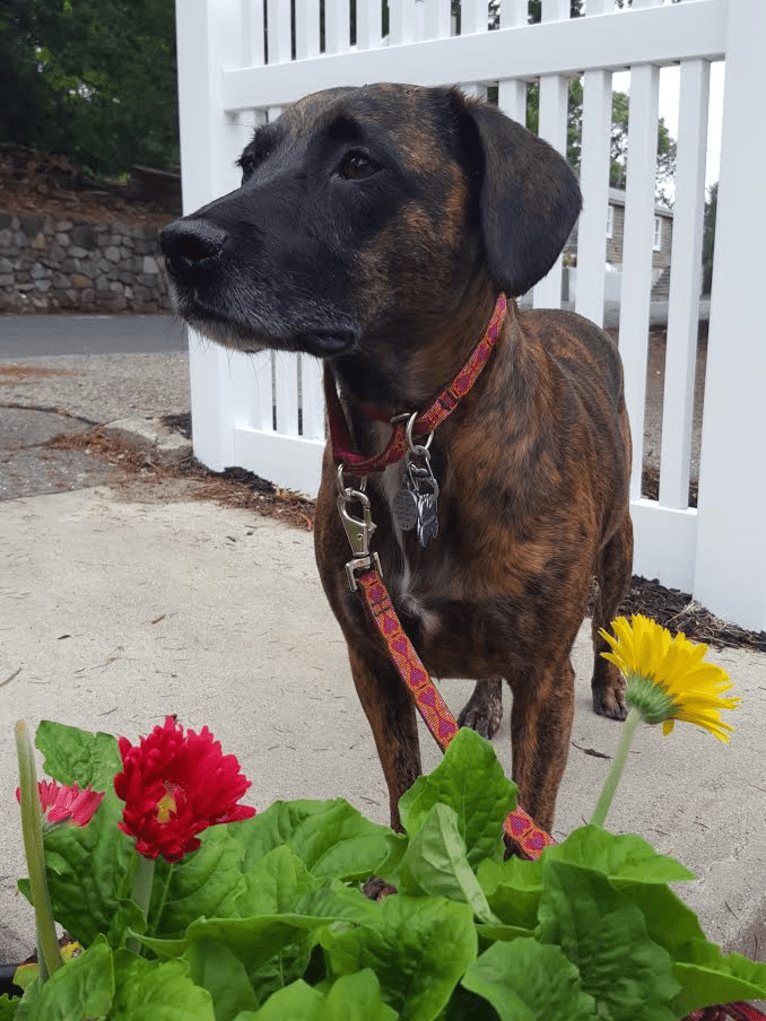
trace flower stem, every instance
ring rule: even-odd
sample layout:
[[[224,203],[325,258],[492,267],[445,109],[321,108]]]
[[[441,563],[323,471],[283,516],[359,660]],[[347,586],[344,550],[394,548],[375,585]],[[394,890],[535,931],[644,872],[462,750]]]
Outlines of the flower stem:
[[[40,975],[43,982],[63,964],[56,934],[52,908],[45,870],[42,825],[33,749],[25,721],[18,721],[16,725],[16,740],[20,779],[20,802],[23,838],[33,905],[35,911]]]
[[[642,717],[636,708],[631,707],[623,725],[621,739],[610,770],[605,782],[590,822],[591,825],[603,826],[626,763],[627,758],[636,728]]]
[[[149,909],[154,878],[155,866],[155,861],[137,853],[137,861],[131,894],[131,899],[141,910],[145,919],[148,919]],[[140,954],[140,944],[137,938],[130,938],[126,944],[127,948],[137,954]]]

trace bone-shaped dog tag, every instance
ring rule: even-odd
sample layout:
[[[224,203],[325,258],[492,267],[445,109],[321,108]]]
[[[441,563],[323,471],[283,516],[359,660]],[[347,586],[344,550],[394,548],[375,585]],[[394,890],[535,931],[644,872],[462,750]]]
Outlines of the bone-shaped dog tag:
[[[420,496],[418,503],[418,538],[421,546],[425,548],[430,540],[438,534],[439,528],[437,509],[437,495],[436,492]]]

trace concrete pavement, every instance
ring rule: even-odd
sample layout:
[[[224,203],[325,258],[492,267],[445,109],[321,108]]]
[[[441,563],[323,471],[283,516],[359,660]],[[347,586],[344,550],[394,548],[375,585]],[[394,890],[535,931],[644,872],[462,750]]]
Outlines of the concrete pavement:
[[[0,831],[0,963],[26,956],[32,944],[31,912],[14,887],[24,868],[14,789],[17,783],[12,724],[22,716],[33,728],[43,718],[138,739],[171,712],[194,729],[207,724],[228,752],[236,753],[253,785],[246,800],[262,809],[276,798],[344,796],[374,821],[387,821],[387,798],[369,729],[356,699],[340,632],[327,607],[313,565],[312,536],[245,511],[193,500],[194,483],[134,486],[127,499],[120,487],[99,486],[0,500],[0,800],[8,823]],[[678,890],[700,914],[711,939],[761,958],[766,947],[766,767],[763,756],[766,701],[766,656],[726,649],[710,655],[730,672],[744,705],[733,718],[738,730],[728,747],[692,727],[681,725],[667,739],[655,728],[644,728],[637,736],[626,776],[608,821],[613,829],[641,833],[663,852],[679,856],[700,878]],[[573,652],[577,679],[576,715],[568,766],[560,797],[554,836],[561,838],[590,814],[619,737],[619,724],[592,715],[588,685],[591,661],[586,627]],[[137,395],[151,414],[189,409],[157,406],[156,389],[166,385],[150,355],[91,356],[71,369],[87,370],[88,420],[103,422],[128,415]],[[69,376],[50,376],[44,384],[63,383],[62,397],[50,390],[51,405],[75,414]],[[464,681],[446,681],[441,688],[456,712],[471,690]],[[507,715],[495,748],[510,773]],[[440,757],[431,739],[422,733],[424,767],[433,768]],[[124,367],[124,392],[116,366]]]

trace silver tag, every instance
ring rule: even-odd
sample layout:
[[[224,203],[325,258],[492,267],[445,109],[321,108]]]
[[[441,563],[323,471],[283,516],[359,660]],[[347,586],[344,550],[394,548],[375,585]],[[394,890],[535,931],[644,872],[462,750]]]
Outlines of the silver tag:
[[[418,502],[418,539],[422,547],[426,547],[429,541],[437,535],[439,530],[439,526],[437,512],[437,506],[436,493],[421,496]]]
[[[405,484],[397,493],[393,502],[393,512],[396,522],[403,531],[410,531],[419,523],[418,504],[418,496]]]

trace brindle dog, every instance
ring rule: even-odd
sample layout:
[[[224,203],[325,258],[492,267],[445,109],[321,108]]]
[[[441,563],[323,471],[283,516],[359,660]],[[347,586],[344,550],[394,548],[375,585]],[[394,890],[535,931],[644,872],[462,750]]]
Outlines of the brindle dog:
[[[259,128],[241,156],[242,187],[166,227],[161,238],[180,316],[214,341],[249,353],[267,348],[315,354],[338,390],[357,450],[369,456],[383,448],[389,429],[378,420],[423,409],[457,373],[487,328],[499,292],[518,297],[549,272],[581,209],[580,191],[571,169],[553,149],[491,106],[469,101],[457,91],[387,84],[322,91],[293,104],[275,122]],[[630,444],[619,356],[609,337],[586,319],[557,311],[522,311],[512,301],[489,364],[454,412],[434,433],[430,456],[439,486],[439,534],[423,549],[414,531],[402,532],[392,513],[392,500],[401,485],[402,461],[371,478],[367,490],[386,584],[418,653],[432,674],[478,681],[462,719],[489,736],[499,726],[501,677],[510,683],[513,773],[523,805],[540,826],[549,830],[569,745],[574,699],[571,647],[583,619],[592,576],[599,582],[593,622],[595,661],[591,691],[596,712],[619,719],[626,715],[621,681],[614,667],[598,655],[607,647],[597,632],[611,620],[631,578],[632,549],[628,483]],[[422,771],[414,707],[343,568],[351,552],[336,508],[337,472],[328,450],[316,510],[316,558],[326,593],[347,640],[354,681],[371,726],[390,794],[392,824],[398,826],[397,800]]]

